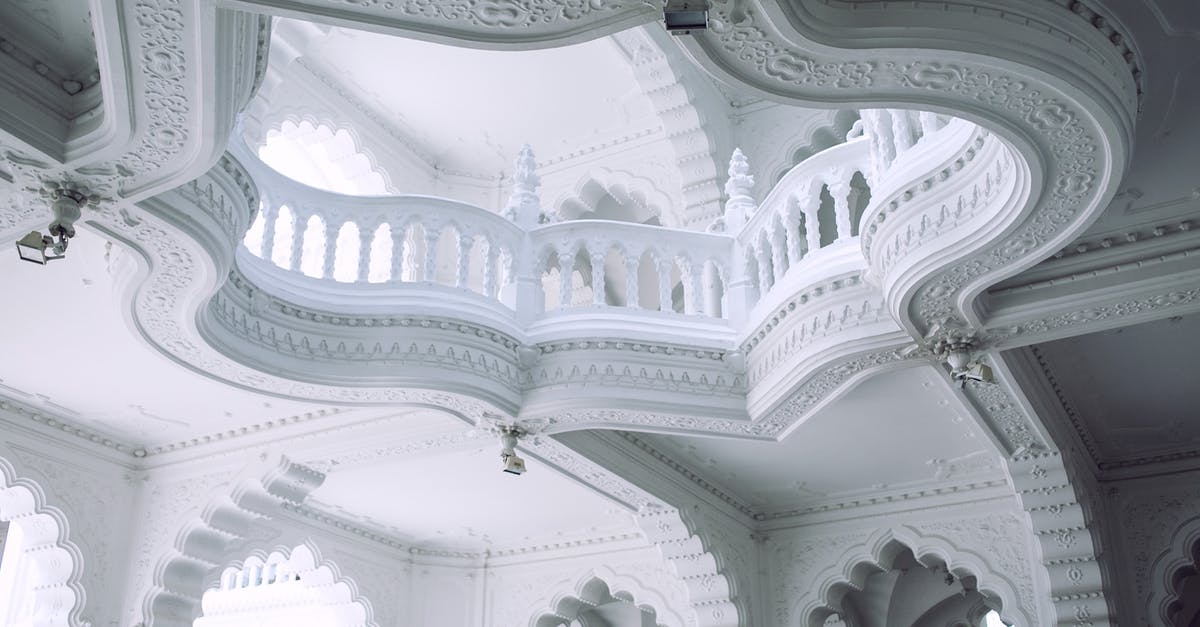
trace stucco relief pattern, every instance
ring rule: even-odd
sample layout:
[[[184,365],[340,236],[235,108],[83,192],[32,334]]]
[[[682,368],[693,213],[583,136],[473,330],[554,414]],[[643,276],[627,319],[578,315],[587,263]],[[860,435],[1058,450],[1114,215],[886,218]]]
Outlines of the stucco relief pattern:
[[[1148,608],[1152,587],[1164,585],[1164,582],[1152,581],[1150,575],[1156,560],[1170,548],[1172,535],[1182,523],[1200,514],[1195,505],[1200,501],[1200,486],[1185,482],[1153,485],[1143,482],[1110,488],[1107,496],[1113,511],[1118,513],[1120,528],[1116,531],[1122,538],[1123,561],[1132,571],[1135,607],[1126,609],[1137,617],[1138,625],[1153,624],[1161,617],[1146,615],[1157,608]]]
[[[125,509],[118,504],[130,502],[131,488],[113,475],[115,468],[89,469],[16,445],[9,446],[20,468],[34,476],[54,498],[71,523],[73,540],[84,554],[85,566],[81,582],[92,601],[83,616],[83,620],[115,618],[116,610],[103,601],[116,597],[120,593],[113,587],[121,583],[113,577],[121,571],[120,567],[113,571],[113,566],[120,563],[122,556],[113,554],[125,521],[119,520]]]
[[[190,515],[194,516],[220,486],[230,485],[236,475],[236,469],[228,469],[197,476],[171,478],[157,481],[141,475],[142,509],[146,514],[130,547],[130,566],[127,577],[126,598],[124,606],[125,620],[131,625],[141,619],[146,593],[154,588],[153,571],[166,556],[185,519]]]

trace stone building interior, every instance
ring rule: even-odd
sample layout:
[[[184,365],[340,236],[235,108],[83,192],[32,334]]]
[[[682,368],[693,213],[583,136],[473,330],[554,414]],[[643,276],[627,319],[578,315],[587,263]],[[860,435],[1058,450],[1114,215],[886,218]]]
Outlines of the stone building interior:
[[[5,0],[0,3],[0,474],[0,627],[1200,627],[1200,4],[1187,0]]]

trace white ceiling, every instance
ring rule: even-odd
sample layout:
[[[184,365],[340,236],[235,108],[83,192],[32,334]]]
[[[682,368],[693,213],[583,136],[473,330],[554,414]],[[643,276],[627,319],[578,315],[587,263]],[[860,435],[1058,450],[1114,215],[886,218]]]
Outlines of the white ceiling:
[[[552,468],[526,456],[528,472],[519,476],[501,472],[498,439],[487,438],[466,445],[393,456],[372,464],[334,467],[309,501],[318,508],[354,519],[425,547],[464,550],[482,550],[637,532],[632,515],[619,505]],[[469,428],[447,416],[446,433]]]
[[[939,374],[928,365],[873,376],[811,418],[780,443],[669,436],[637,436],[717,485],[724,486],[751,507],[772,512],[849,499],[860,494],[917,487],[995,472],[999,463],[988,442]]]
[[[66,78],[79,79],[96,69],[96,52],[92,21],[87,0],[4,0],[0,5],[0,36],[10,41],[23,51],[45,64]]]
[[[1158,455],[1200,451],[1200,393],[1197,389],[1197,357],[1200,353],[1200,316],[1193,315],[1168,319],[1045,343],[1036,348],[1084,426],[1085,434],[1095,445],[1101,462],[1114,462]]]
[[[303,50],[303,62],[337,81],[350,93],[419,143],[441,169],[494,177],[510,169],[521,144],[529,142],[542,160],[659,124],[649,99],[642,94],[629,63],[610,39],[603,38],[576,45],[545,50],[497,52],[450,46],[343,28],[329,28],[326,36]]]
[[[4,328],[4,359],[0,361],[0,394],[41,407],[132,444],[146,445],[169,443],[236,430],[266,421],[318,412],[328,406],[289,401],[245,391],[192,372],[151,349],[124,318],[114,278],[109,272],[109,256],[121,254],[119,246],[110,250],[104,238],[82,229],[71,244],[67,258],[43,267],[18,260],[15,254],[0,255],[0,293],[8,295],[0,312],[0,327]]]
[[[1180,213],[1200,210],[1200,181],[1196,180],[1193,155],[1200,140],[1200,126],[1194,122],[1200,117],[1200,82],[1194,79],[1200,72],[1200,3],[1190,0],[1102,0],[1105,10],[1118,21],[1122,30],[1131,35],[1141,56],[1145,87],[1138,124],[1131,168],[1109,210],[1092,228],[1090,232],[1102,232],[1130,225],[1164,220]]]

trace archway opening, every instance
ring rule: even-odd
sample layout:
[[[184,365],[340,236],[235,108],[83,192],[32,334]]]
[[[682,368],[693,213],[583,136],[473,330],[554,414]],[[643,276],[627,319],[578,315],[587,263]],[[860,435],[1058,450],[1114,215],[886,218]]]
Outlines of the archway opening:
[[[194,621],[194,627],[242,627],[246,625],[261,627],[374,627],[370,605],[358,595],[354,582],[341,576],[335,565],[321,559],[314,546],[301,545],[289,550],[275,550],[269,554],[253,553],[245,559],[224,569],[215,585],[205,592],[201,601],[202,615]]]

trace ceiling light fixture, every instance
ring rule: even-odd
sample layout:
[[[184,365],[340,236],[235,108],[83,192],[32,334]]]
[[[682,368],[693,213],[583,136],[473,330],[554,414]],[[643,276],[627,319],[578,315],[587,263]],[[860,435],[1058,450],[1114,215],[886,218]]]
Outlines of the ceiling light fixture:
[[[64,187],[52,182],[44,186],[41,193],[44,197],[49,198],[53,219],[48,228],[49,235],[44,235],[39,231],[32,231],[16,242],[19,258],[23,260],[45,266],[50,261],[64,258],[70,239],[76,235],[74,224],[81,216],[84,205],[100,200],[98,196],[89,196],[86,186],[76,189]]]
[[[935,355],[943,359],[950,368],[950,374],[953,380],[959,383],[960,387],[964,387],[968,381],[991,383],[995,380],[990,367],[978,360],[972,360],[973,341],[968,337],[951,337],[944,339],[939,339],[934,345],[932,350]]]
[[[525,436],[526,432],[516,425],[499,425],[501,449],[502,470],[507,473],[518,475],[524,474],[526,470],[525,461],[516,454],[515,449],[519,439]]]
[[[707,2],[703,0],[666,0],[664,7],[664,23],[667,31],[673,35],[688,35],[693,31],[706,30],[707,26]]]

